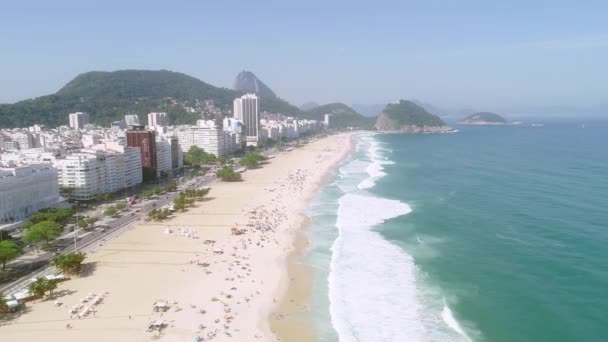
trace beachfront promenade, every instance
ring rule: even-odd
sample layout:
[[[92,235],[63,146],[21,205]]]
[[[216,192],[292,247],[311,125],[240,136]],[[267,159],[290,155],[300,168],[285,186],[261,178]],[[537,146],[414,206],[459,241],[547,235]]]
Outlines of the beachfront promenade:
[[[188,188],[198,188],[209,184],[215,180],[215,176],[206,176],[187,181],[178,187],[178,191],[167,194],[155,199],[143,201],[139,204],[132,206],[129,211],[123,213],[120,217],[111,220],[105,224],[106,228],[102,231],[98,229],[83,233],[76,231],[66,235],[64,238],[72,240],[74,234],[78,234],[76,238],[76,243],[70,243],[58,253],[59,255],[71,253],[75,251],[86,252],[115,237],[146,217],[147,212],[155,208],[158,208],[171,203],[179,195],[179,191]],[[15,281],[0,287],[0,292],[4,295],[12,295],[21,290],[26,288],[31,278],[38,278],[57,273],[55,267],[49,265],[28,274]],[[48,261],[54,257],[53,252],[45,252],[35,258],[35,262],[41,262]],[[137,210],[141,211],[136,213]]]
[[[328,174],[350,151],[350,134],[336,134],[310,143],[289,152],[282,152],[259,168],[245,171],[241,182],[215,182],[209,195],[194,207],[176,214],[166,221],[132,224],[120,234],[90,249],[85,266],[93,271],[61,283],[56,291],[58,296],[48,300],[28,304],[24,312],[13,320],[0,323],[0,335],[10,340],[32,342],[41,340],[74,341],[149,341],[154,338],[166,341],[290,341],[309,341],[313,333],[289,335],[290,329],[278,329],[278,325],[287,324],[295,317],[278,306],[290,285],[305,279],[288,277],[286,257],[293,250],[295,238],[300,233],[309,199],[326,180]],[[294,297],[283,299],[295,304],[304,313],[310,305],[306,298]],[[274,335],[269,322],[272,318],[273,326],[281,336]],[[98,305],[89,304],[101,296],[103,300]]]

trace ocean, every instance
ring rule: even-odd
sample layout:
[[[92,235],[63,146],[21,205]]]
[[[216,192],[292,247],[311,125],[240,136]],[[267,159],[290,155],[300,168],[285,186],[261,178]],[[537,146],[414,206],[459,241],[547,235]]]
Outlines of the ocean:
[[[322,189],[309,208],[312,224],[308,233],[312,244],[305,261],[315,270],[311,318],[321,341],[551,341],[608,341],[608,133],[608,123],[549,123],[542,127],[507,126],[459,127],[459,133],[435,135],[363,134],[356,136],[352,156],[338,167],[327,186]]]

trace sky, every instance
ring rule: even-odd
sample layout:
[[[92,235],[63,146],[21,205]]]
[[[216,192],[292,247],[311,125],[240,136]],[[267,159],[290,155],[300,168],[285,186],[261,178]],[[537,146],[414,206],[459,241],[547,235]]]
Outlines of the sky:
[[[54,92],[77,75],[91,70],[166,69],[185,73],[217,86],[230,87],[239,70],[251,70],[280,96],[297,105],[311,100],[320,104],[332,102],[375,104],[402,99],[414,99],[445,107],[464,107],[482,110],[506,110],[524,106],[592,106],[608,104],[608,2],[604,1],[381,1],[229,1],[127,1],[60,1],[6,0],[0,7],[0,103],[9,103]]]

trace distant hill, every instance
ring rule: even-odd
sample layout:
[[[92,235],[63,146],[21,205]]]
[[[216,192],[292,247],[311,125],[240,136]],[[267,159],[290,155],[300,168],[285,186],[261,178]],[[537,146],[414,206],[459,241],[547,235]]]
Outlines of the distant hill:
[[[233,100],[244,93],[229,89],[216,87],[190,76],[181,73],[164,70],[153,71],[149,70],[122,70],[111,72],[92,71],[79,75],[54,94],[21,101],[14,104],[0,104],[0,127],[24,127],[37,123],[53,127],[68,124],[67,114],[76,111],[88,112],[93,123],[107,125],[113,121],[121,119],[127,113],[145,114],[154,111],[164,111],[170,113],[170,121],[175,124],[194,124],[201,116],[200,101],[213,100],[215,106],[226,115],[231,113]],[[262,111],[278,112],[296,115],[300,113],[299,109],[285,101],[274,96],[260,96],[260,106]]]
[[[375,117],[379,115],[382,111],[385,106],[385,104],[352,104],[351,106],[354,110],[363,115],[369,117]]]
[[[479,125],[502,125],[507,123],[507,120],[501,116],[495,113],[489,112],[479,112],[468,116],[458,123],[464,124]]]
[[[438,116],[428,112],[423,108],[411,101],[400,100],[396,103],[387,104],[383,111],[378,117],[375,126],[378,131],[413,133],[429,133],[444,132],[452,130]]]
[[[305,111],[311,110],[315,108],[319,107],[319,104],[314,102],[306,102],[300,106],[300,110]]]
[[[299,117],[308,119],[319,120],[324,120],[324,114],[330,114],[330,124],[329,128],[336,129],[343,129],[349,127],[357,127],[363,129],[372,129],[375,118],[371,118],[365,117],[343,103],[332,103],[317,107],[311,110],[301,113]]]
[[[276,94],[254,74],[252,72],[243,70],[236,76],[233,87],[234,90],[249,93],[255,93],[261,96],[270,97],[276,97]]]

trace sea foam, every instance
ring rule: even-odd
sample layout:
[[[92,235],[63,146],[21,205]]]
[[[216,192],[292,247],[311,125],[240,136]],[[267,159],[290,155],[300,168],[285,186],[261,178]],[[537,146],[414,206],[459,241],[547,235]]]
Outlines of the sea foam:
[[[358,184],[358,189],[368,189],[374,187],[378,179],[386,175],[384,171],[384,165],[393,164],[385,155],[388,150],[382,148],[381,144],[377,141],[373,140],[364,140],[364,142],[369,144],[369,147],[367,151],[367,157],[369,158],[370,162],[366,168],[366,172],[370,175]]]
[[[451,312],[444,299],[428,290],[420,291],[421,282],[416,278],[421,272],[416,266],[413,258],[401,248],[371,229],[387,220],[408,214],[413,210],[408,204],[395,200],[375,197],[364,189],[374,188],[377,180],[385,176],[384,165],[394,163],[385,156],[391,152],[369,134],[358,138],[357,151],[366,151],[365,160],[354,159],[339,168],[340,179],[338,187],[345,193],[339,200],[336,225],[339,233],[331,248],[330,274],[328,280],[331,322],[341,341],[439,341],[470,340]],[[432,302],[443,304],[443,309],[432,309]],[[458,334],[458,338],[443,328],[447,328]]]
[[[372,231],[371,227],[392,218],[407,214],[412,210],[408,205],[399,201],[347,193],[339,201],[337,224],[339,235],[332,247],[332,256],[329,279],[330,309],[333,325],[342,341],[419,341],[424,335],[424,329],[419,316],[420,306],[416,297],[415,266],[412,258],[398,247],[381,237],[379,233]]]

